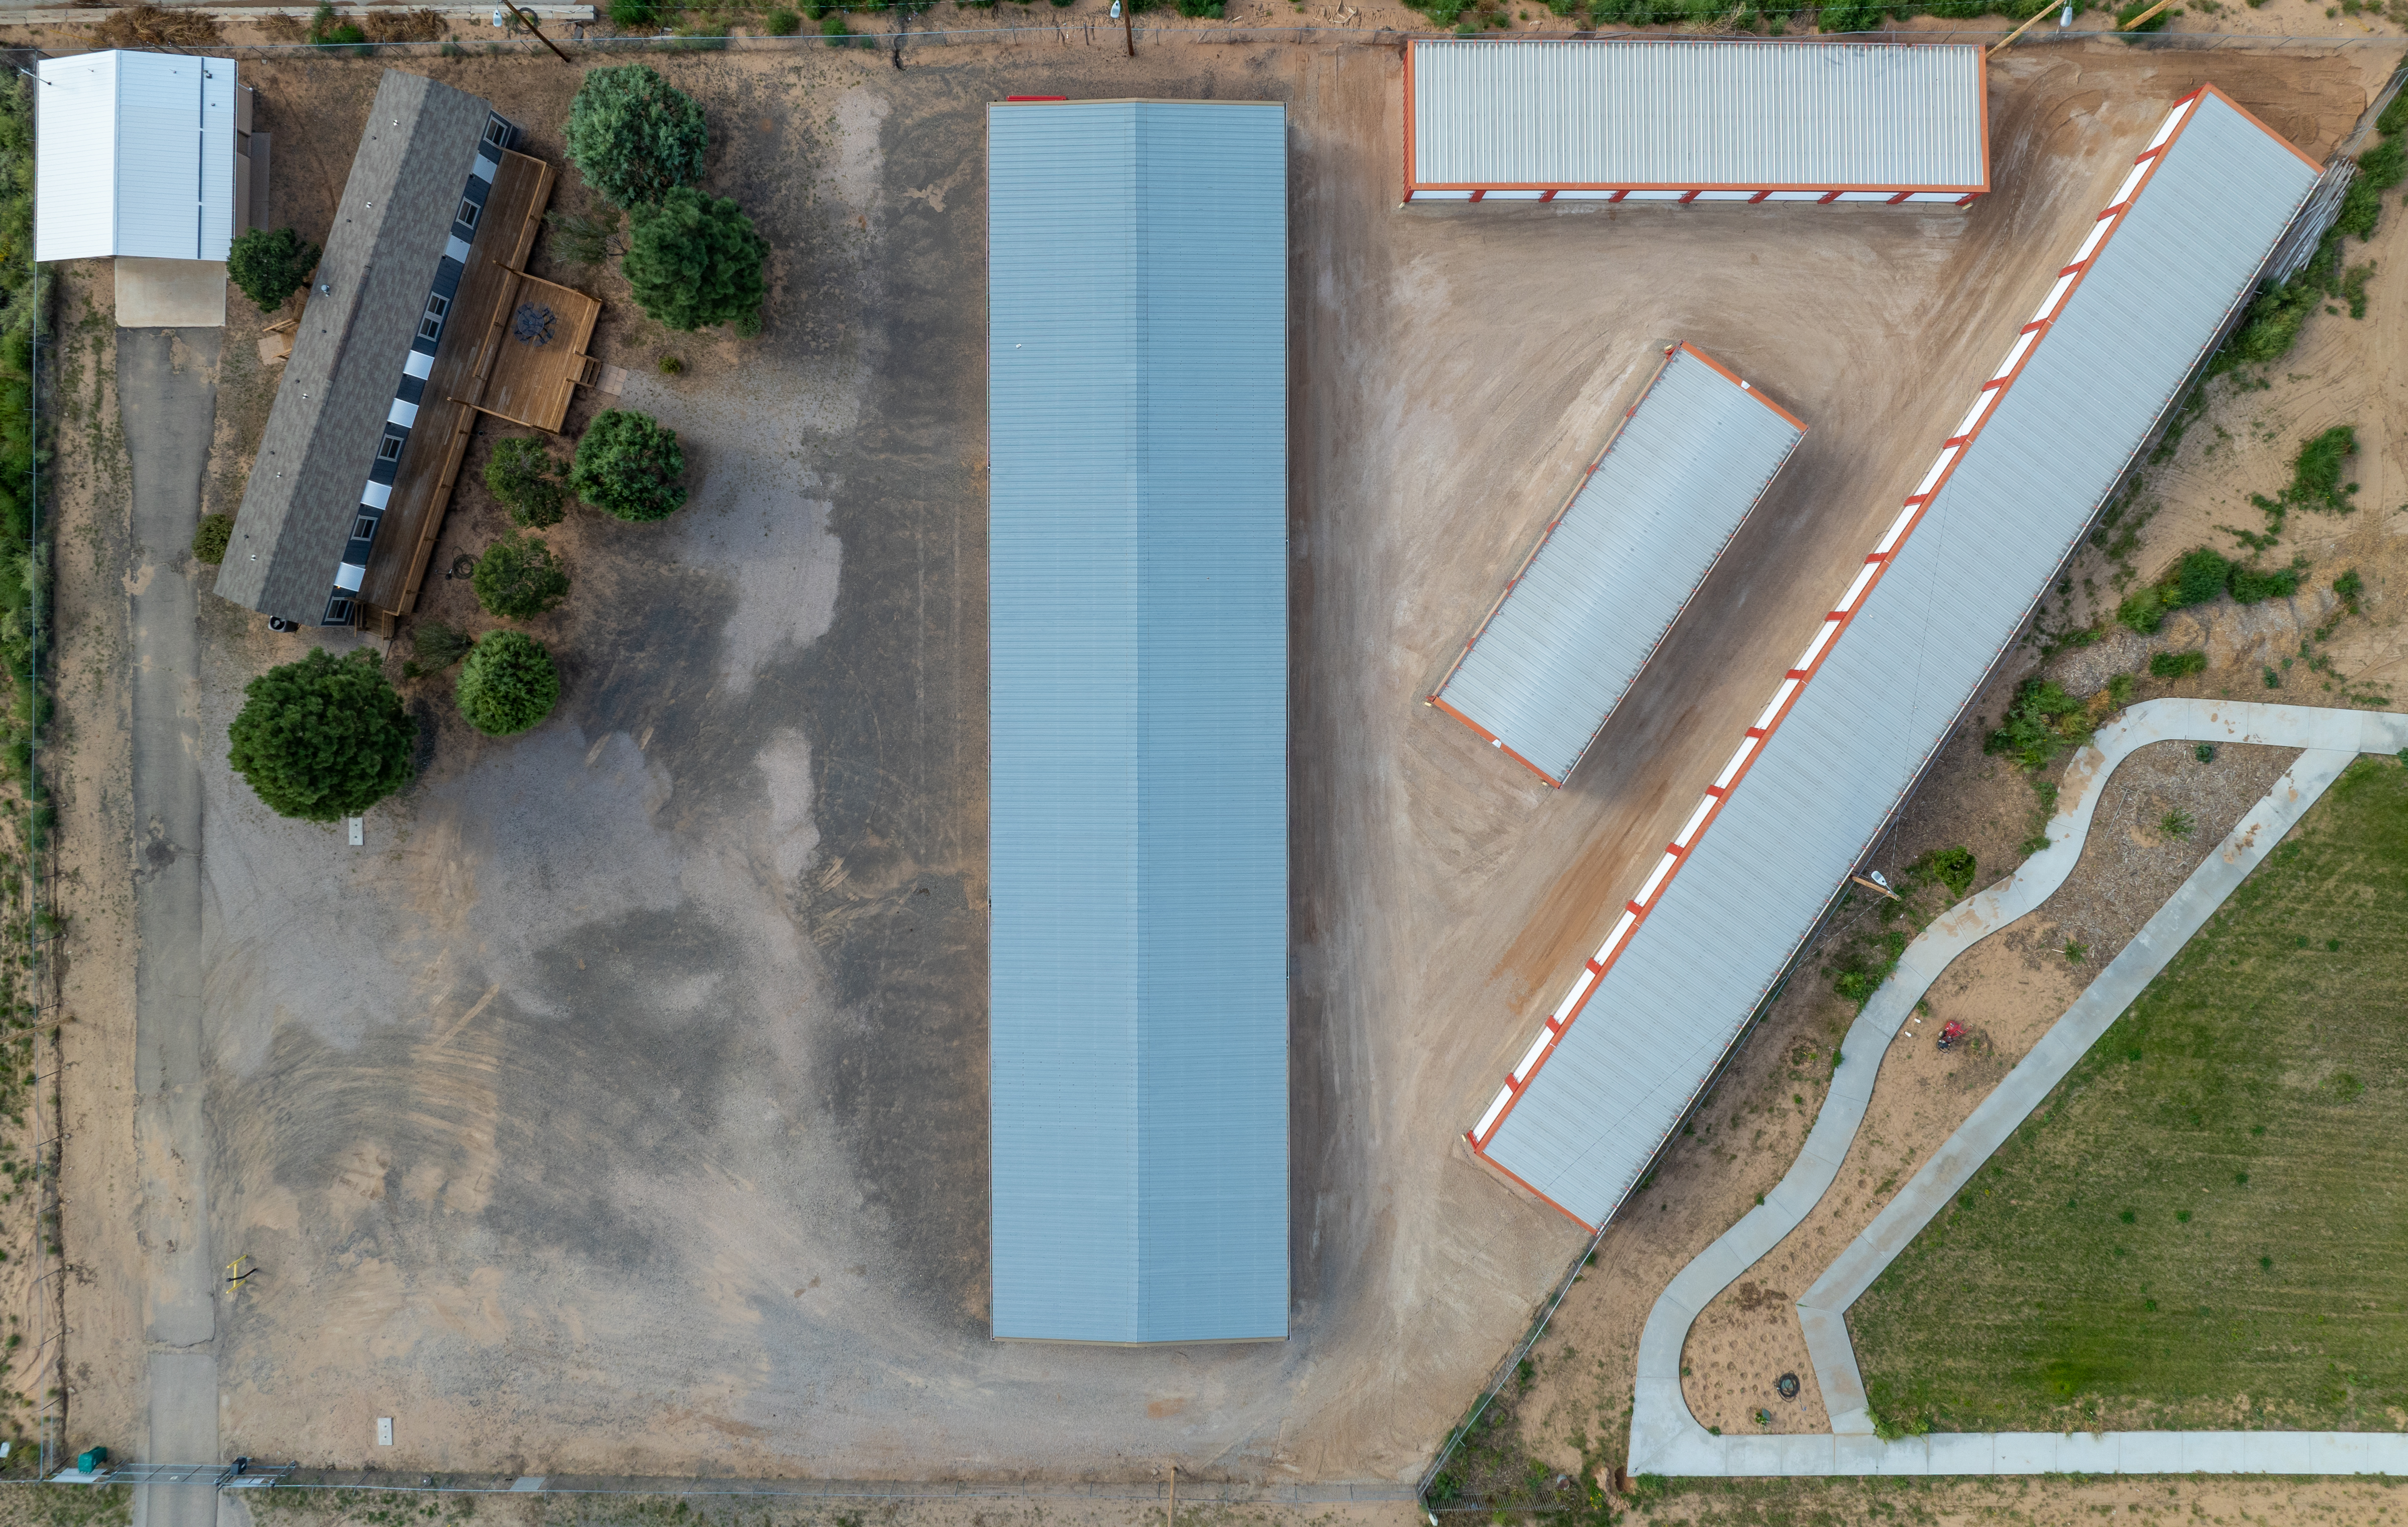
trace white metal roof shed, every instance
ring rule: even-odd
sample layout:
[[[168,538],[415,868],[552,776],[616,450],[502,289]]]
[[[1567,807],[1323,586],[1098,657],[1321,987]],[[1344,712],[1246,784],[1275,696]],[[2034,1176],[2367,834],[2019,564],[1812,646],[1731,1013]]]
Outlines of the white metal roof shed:
[[[2179,101],[1847,590],[1654,871],[1469,1135],[1483,1157],[1585,1225],[1601,1224],[1627,1196],[1967,707],[2061,564],[2238,310],[2319,176],[2319,167],[2211,87]]]
[[[1804,424],[1700,350],[1674,345],[1429,699],[1553,785],[1560,788],[1801,438]]]
[[[236,231],[236,65],[234,60],[123,50],[109,50],[41,60],[38,69],[35,259],[39,262],[120,256],[223,262]]]
[[[1405,68],[1405,201],[1564,200],[1962,204],[1988,189],[1984,50],[1978,45],[1635,39],[1539,41],[1412,39]]]

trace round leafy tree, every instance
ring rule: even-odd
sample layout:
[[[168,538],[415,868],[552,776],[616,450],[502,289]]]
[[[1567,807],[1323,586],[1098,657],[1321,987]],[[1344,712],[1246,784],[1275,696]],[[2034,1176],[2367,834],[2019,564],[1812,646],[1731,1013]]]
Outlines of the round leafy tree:
[[[588,73],[572,101],[566,134],[566,153],[594,189],[622,208],[653,204],[672,189],[700,179],[709,133],[700,106],[645,64],[599,68]]]
[[[327,822],[359,814],[409,782],[418,731],[371,650],[362,649],[341,659],[319,648],[300,661],[271,669],[248,683],[244,706],[229,729],[232,767],[250,783],[263,803],[280,816]]]
[[[566,492],[559,481],[562,467],[538,440],[532,437],[505,437],[496,444],[483,473],[486,486],[501,501],[513,522],[523,527],[541,528],[559,523],[565,515]]]
[[[500,630],[482,636],[467,655],[455,688],[462,716],[479,732],[494,736],[514,735],[537,725],[550,714],[560,694],[559,678],[552,655],[542,644],[517,631]]]
[[[570,471],[570,486],[580,499],[603,512],[632,522],[666,519],[686,502],[687,491],[680,480],[686,465],[675,433],[643,413],[608,409],[595,417],[580,441]]]
[[[302,239],[293,228],[286,227],[272,230],[252,228],[233,241],[227,256],[227,273],[232,281],[263,311],[276,310],[307,283],[320,258],[320,248]]]
[[[203,516],[197,524],[191,545],[192,554],[197,562],[213,565],[222,564],[229,544],[234,521],[231,516],[221,513]]]
[[[766,289],[764,268],[769,247],[737,203],[685,185],[670,191],[658,204],[634,214],[631,244],[621,264],[638,305],[651,317],[672,330],[688,331],[726,322],[745,336],[759,333]]]
[[[472,587],[480,606],[490,614],[505,619],[524,620],[548,612],[565,600],[571,585],[566,567],[542,538],[512,533],[493,544],[479,560],[472,574]]]

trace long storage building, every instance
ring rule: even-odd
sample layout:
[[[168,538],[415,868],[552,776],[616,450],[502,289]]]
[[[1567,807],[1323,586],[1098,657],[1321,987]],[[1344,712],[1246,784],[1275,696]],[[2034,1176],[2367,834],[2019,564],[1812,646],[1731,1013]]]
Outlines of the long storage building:
[[[1984,49],[1972,45],[1791,41],[1412,39],[1404,74],[1404,201],[1620,201],[1962,205],[1989,189]]]
[[[1586,1226],[1601,1225],[1628,1194],[1957,722],[2060,566],[2240,310],[2319,175],[2319,166],[2210,86],[2177,102],[1933,462],[1679,834],[1468,1135],[1482,1158]]]
[[[1136,1343],[1283,1339],[1288,1314],[1286,141],[1279,103],[998,103],[989,110],[992,1332],[996,1338]]]
[[[1804,435],[1804,424],[1727,368],[1687,344],[1670,350],[1428,700],[1552,785],[1561,787]]]

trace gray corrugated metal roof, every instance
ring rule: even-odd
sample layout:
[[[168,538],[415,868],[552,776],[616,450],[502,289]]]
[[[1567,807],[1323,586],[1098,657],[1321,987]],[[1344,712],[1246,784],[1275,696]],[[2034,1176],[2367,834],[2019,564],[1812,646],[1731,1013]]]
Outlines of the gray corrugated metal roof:
[[[1676,349],[1593,464],[1583,484],[1440,687],[1437,698],[1559,785],[1566,779],[1804,433],[1792,418],[1692,350]]]
[[[2232,313],[2317,178],[2317,169],[2217,95],[2205,93],[2070,296],[2051,291],[2061,309],[1856,613],[1806,684],[1711,822],[1653,903],[1550,1053],[1545,1055],[1484,1147],[1492,1161],[1592,1224],[1618,1206],[1976,692],[2055,573]]]
[[[989,113],[992,1320],[996,1337],[1123,1342],[1282,1338],[1287,1323],[1286,277],[1284,108],[1274,103],[998,104]]]
[[[418,76],[390,69],[382,76],[271,412],[215,586],[217,594],[263,612],[315,623],[325,603],[433,281],[490,111],[485,100]]]
[[[1643,40],[1541,42],[1415,39],[1409,51],[1411,182],[1423,186],[1699,187],[1982,191],[1987,188],[1983,50],[1979,46]]]

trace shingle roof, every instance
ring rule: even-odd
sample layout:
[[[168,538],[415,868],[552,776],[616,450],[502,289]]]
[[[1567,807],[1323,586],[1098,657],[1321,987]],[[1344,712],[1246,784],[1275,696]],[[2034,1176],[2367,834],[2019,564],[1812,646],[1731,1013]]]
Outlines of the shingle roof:
[[[2179,104],[1999,368],[1939,458],[1794,671],[1715,784],[1727,797],[1705,802],[1635,900],[1643,912],[1625,917],[1514,1071],[1521,1092],[1502,1093],[1472,1132],[1485,1157],[1585,1223],[1600,1223],[1623,1201],[1971,701],[2070,552],[2241,305],[2320,173],[2289,145],[2210,89]]]
[[[1283,1338],[1288,1314],[1285,112],[1278,104],[1097,102],[998,105],[989,110],[992,1320],[996,1337],[1126,1343]]]
[[[421,77],[389,69],[383,76],[315,277],[216,584],[219,595],[265,613],[314,622],[326,600],[431,284],[451,235],[452,221],[491,110],[485,100]]]

